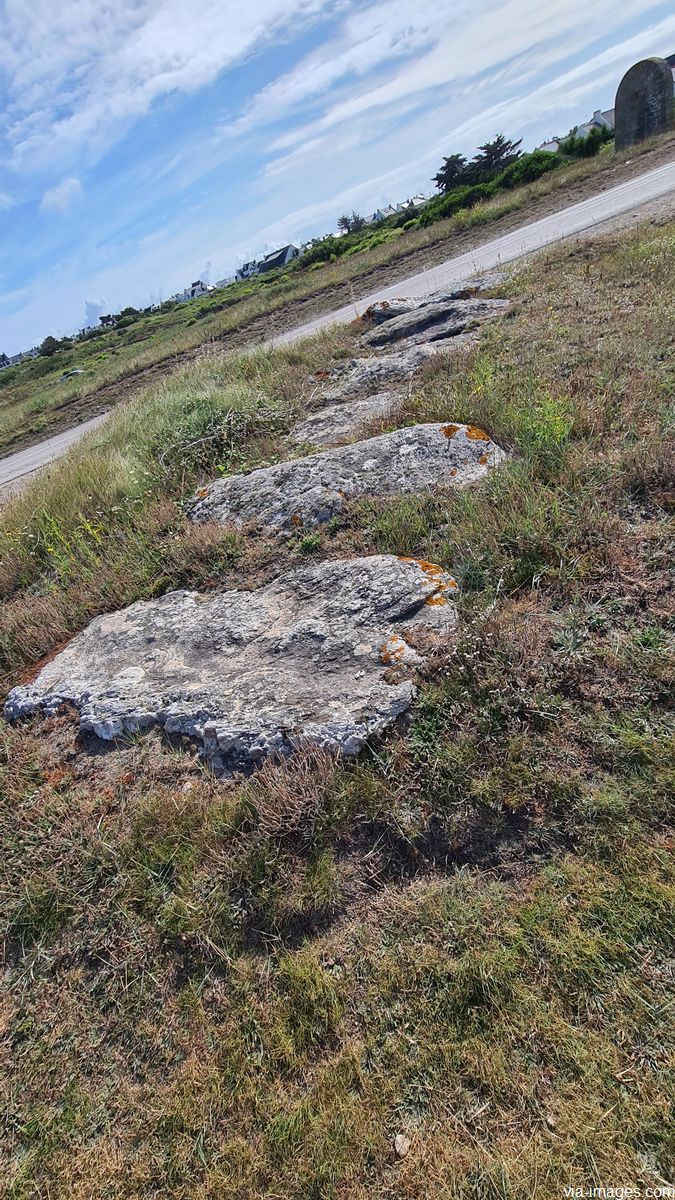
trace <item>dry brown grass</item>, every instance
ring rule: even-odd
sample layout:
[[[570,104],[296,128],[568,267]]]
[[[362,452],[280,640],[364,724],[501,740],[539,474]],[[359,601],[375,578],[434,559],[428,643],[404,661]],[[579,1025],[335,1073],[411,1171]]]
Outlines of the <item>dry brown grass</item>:
[[[426,367],[397,418],[473,420],[516,452],[482,491],[353,504],[340,526],[323,531],[313,553],[409,552],[448,566],[462,581],[462,633],[425,671],[410,727],[349,765],[310,751],[244,780],[214,780],[190,749],[151,735],[112,747],[79,736],[73,714],[1,730],[0,807],[5,953],[2,1020],[3,1180],[10,1200],[132,1200],[157,1194],[181,1200],[516,1200],[558,1200],[564,1186],[659,1186],[674,1161],[670,1007],[675,908],[671,507],[675,227],[542,257],[514,282],[514,315],[487,330],[477,352]],[[146,556],[159,537],[161,566],[129,569],[128,516],[114,514],[109,545],[127,546],[105,594],[103,559],[90,576],[14,550],[7,576],[11,671],[32,662],[28,630],[44,622],[43,653],[114,594],[130,598],[184,581],[245,585],[296,560],[300,543],[253,539],[224,547],[209,529],[192,545],[176,506],[184,488],[213,464],[200,459],[147,489],[132,527]],[[284,451],[253,419],[231,451],[241,464]],[[283,378],[282,414],[304,406],[310,363],[302,350]],[[259,366],[249,366],[255,387],[274,400],[274,358],[262,387]],[[69,542],[86,494],[67,500]],[[152,405],[141,410],[144,444],[153,444]],[[26,508],[7,525],[15,540],[30,518]],[[405,1159],[393,1150],[399,1131],[411,1141]]]

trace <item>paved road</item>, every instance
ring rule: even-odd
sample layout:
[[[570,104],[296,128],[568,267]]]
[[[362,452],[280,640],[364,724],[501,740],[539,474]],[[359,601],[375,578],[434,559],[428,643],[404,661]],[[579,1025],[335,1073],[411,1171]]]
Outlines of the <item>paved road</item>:
[[[271,345],[287,344],[333,324],[350,321],[372,303],[398,296],[419,297],[457,285],[478,273],[493,269],[560,240],[589,229],[614,217],[657,199],[675,190],[675,165],[674,161],[617,186],[488,242],[472,250],[363,298],[329,314],[324,315],[272,339]]]
[[[18,488],[18,480],[30,475],[42,467],[63,455],[73,445],[80,441],[85,434],[93,430],[105,420],[107,415],[103,413],[79,425],[0,461],[0,496],[12,494]]]
[[[487,271],[599,224],[675,191],[675,161],[643,174],[617,186],[488,242],[468,252],[364,297],[350,304],[277,336],[265,344],[274,346],[291,343],[330,325],[350,321],[372,303],[401,295],[418,297],[462,283],[477,273]],[[16,481],[59,457],[85,434],[105,419],[103,415],[30,448],[0,460],[0,496],[16,489]]]

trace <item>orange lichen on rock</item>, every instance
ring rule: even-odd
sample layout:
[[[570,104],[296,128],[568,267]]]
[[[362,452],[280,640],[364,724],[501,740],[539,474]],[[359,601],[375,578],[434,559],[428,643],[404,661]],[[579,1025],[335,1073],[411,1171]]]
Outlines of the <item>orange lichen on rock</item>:
[[[302,516],[297,511],[292,514],[291,519],[291,524],[296,528],[302,527],[303,523]]]
[[[485,465],[489,460],[489,456],[486,452],[479,457],[478,461],[480,465]]]
[[[444,593],[457,588],[457,581],[447,574],[440,565],[412,557],[399,556],[400,561],[416,563],[437,589],[436,593],[426,599],[425,604],[432,606],[436,606],[448,603]]]
[[[199,499],[203,498],[207,496],[209,491],[208,487],[202,487],[197,490],[196,494]]]
[[[490,441],[489,435],[479,428],[472,425],[465,426],[465,435],[469,440]],[[446,438],[451,439],[463,428],[460,424],[452,423],[441,425],[440,431]]]
[[[384,644],[381,651],[381,659],[383,663],[388,664],[399,662],[404,658],[407,648],[406,644],[403,639],[396,635],[391,635]]]

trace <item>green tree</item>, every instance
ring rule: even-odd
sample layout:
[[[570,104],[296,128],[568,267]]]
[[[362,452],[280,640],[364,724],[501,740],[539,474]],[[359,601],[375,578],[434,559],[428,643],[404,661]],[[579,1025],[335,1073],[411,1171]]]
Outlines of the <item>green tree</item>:
[[[50,357],[56,353],[62,348],[62,342],[50,335],[48,335],[39,346],[39,355]]]
[[[360,232],[365,227],[365,219],[359,214],[353,210],[351,214],[344,214],[338,218],[337,226],[340,231],[345,234]]]
[[[519,148],[522,143],[522,138],[515,142],[508,139],[499,132],[492,141],[479,146],[479,152],[468,166],[465,181],[470,184],[488,182],[498,174],[517,160],[521,154]]]
[[[439,191],[446,192],[460,185],[465,181],[464,177],[467,166],[467,159],[462,154],[454,154],[443,159],[443,164],[433,179]]]

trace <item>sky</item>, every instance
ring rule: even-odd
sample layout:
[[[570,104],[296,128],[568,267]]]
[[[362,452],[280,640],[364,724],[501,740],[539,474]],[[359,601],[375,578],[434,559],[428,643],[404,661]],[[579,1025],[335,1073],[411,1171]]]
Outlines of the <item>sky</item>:
[[[0,65],[0,352],[17,353],[49,334],[64,335],[126,305],[144,306],[201,278],[214,282],[262,251],[331,231],[344,210],[367,211],[433,189],[432,178],[445,154],[471,153],[499,130],[531,147],[612,105],[623,71],[645,55],[675,53],[675,16],[671,2],[601,0],[308,0],[14,0],[0,0],[3,43]]]

